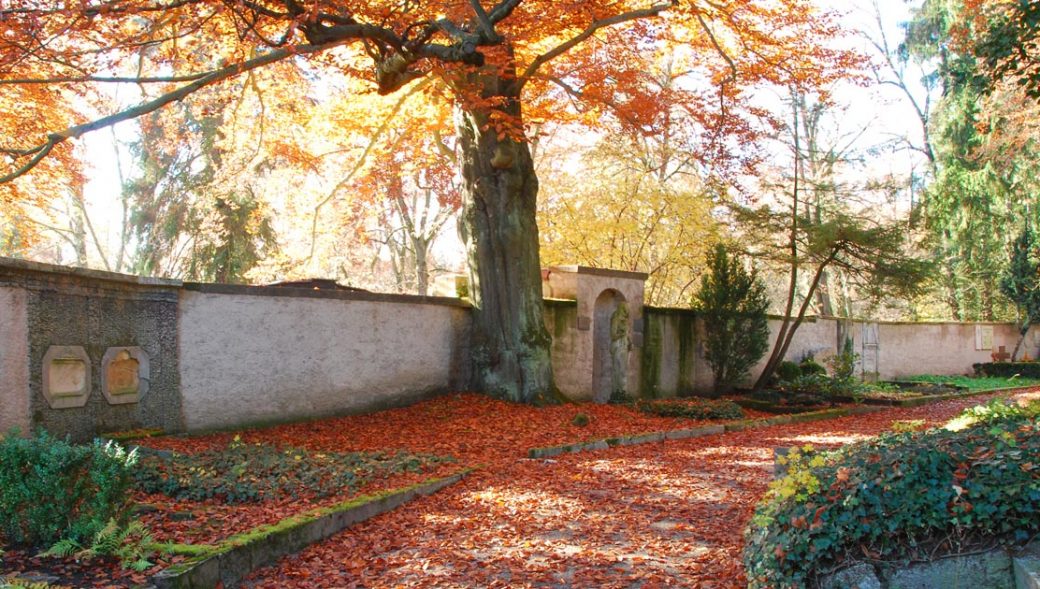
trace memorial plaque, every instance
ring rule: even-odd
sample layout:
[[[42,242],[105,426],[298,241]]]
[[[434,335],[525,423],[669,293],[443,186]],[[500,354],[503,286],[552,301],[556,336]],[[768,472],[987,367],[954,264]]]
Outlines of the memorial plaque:
[[[139,347],[115,347],[106,350],[102,362],[102,391],[108,403],[113,405],[135,403],[139,402],[142,395],[147,392],[149,375],[149,363],[147,354]]]
[[[86,388],[87,366],[83,361],[77,358],[58,358],[52,360],[47,368],[49,372],[50,393],[54,396],[74,396],[81,395]]]
[[[44,356],[42,362],[42,393],[51,409],[64,409],[82,407],[87,403],[91,390],[91,372],[90,359],[82,346],[50,346]]]
[[[994,329],[992,325],[977,325],[975,334],[976,344],[976,350],[993,350]]]
[[[139,393],[139,362],[130,356],[129,352],[123,350],[107,365],[105,374],[107,386],[110,394],[117,395]]]

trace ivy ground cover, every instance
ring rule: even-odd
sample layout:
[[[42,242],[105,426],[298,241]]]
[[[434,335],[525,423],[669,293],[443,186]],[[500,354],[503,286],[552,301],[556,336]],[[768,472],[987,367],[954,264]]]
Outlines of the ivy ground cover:
[[[938,425],[990,397],[977,397],[851,417],[563,456],[550,460],[523,459],[523,447],[560,443],[547,433],[565,427],[564,422],[529,421],[545,410],[517,408],[519,412],[532,411],[527,420],[508,411],[500,415],[460,420],[450,417],[451,410],[464,411],[462,406],[427,404],[432,426],[439,411],[444,424],[429,431],[395,431],[392,412],[378,416],[386,428],[376,435],[408,439],[411,451],[444,452],[450,447],[465,460],[481,461],[485,467],[455,487],[359,525],[252,575],[251,587],[516,587],[746,587],[741,557],[743,531],[772,477],[773,448],[810,444],[824,449],[866,439],[910,421],[921,426]],[[589,407],[590,425],[601,429],[589,439],[619,433],[611,423],[616,408]],[[644,422],[630,429],[654,430],[653,423]],[[456,436],[439,436],[446,428]],[[282,429],[280,435],[291,435],[292,429]]]

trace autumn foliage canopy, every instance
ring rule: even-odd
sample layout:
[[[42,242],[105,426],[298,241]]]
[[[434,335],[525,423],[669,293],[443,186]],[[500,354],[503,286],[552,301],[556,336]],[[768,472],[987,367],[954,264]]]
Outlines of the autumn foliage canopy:
[[[802,0],[767,2],[660,2],[589,0],[569,2],[525,0],[364,2],[331,0],[90,0],[61,2],[35,0],[0,3],[0,81],[5,88],[1,98],[4,197],[10,202],[78,180],[73,139],[90,131],[139,116],[256,69],[289,62],[316,84],[311,100],[336,99],[338,93],[350,91],[343,78],[364,78],[381,94],[392,93],[416,79],[432,75],[444,83],[423,89],[430,97],[440,94],[466,108],[494,107],[501,98],[487,95],[466,73],[490,70],[521,87],[527,123],[569,118],[594,125],[601,109],[615,109],[627,122],[651,133],[661,113],[675,106],[700,114],[707,128],[739,136],[748,129],[743,91],[763,82],[818,86],[853,64],[854,56],[826,47],[826,40],[838,33],[835,24]],[[681,47],[687,69],[696,70],[707,84],[662,95],[647,81],[642,66],[650,55],[667,47]],[[120,82],[141,84],[153,98],[125,111],[108,112],[105,90]],[[497,133],[523,135],[518,121],[498,116],[490,123]],[[304,104],[292,116],[306,117]]]
[[[399,171],[411,166],[409,182],[444,187],[449,178],[420,163],[428,153],[447,150],[458,155],[445,160],[455,169],[461,211],[459,225],[470,268],[470,295],[475,307],[473,351],[478,387],[513,400],[552,400],[553,390],[548,337],[542,317],[536,212],[538,185],[530,144],[547,124],[598,130],[606,112],[628,131],[649,135],[662,132],[677,113],[688,121],[698,145],[692,156],[731,174],[746,172],[753,159],[744,148],[753,143],[770,117],[750,99],[750,90],[765,85],[818,89],[860,63],[857,56],[832,45],[841,32],[830,16],[818,13],[808,0],[749,1],[545,0],[366,1],[348,0],[88,0],[61,2],[33,0],[0,3],[0,111],[2,115],[0,198],[13,208],[83,182],[74,140],[87,133],[191,102],[195,118],[226,114],[233,98],[249,89],[278,107],[279,118],[261,129],[278,145],[270,152],[302,168],[320,166],[324,154],[306,148],[338,134],[348,136],[360,129],[386,130],[386,120],[399,110],[403,98],[311,134],[289,133],[330,102],[370,99],[374,95],[421,95],[432,108],[406,123],[417,126],[366,168],[374,196],[399,194]],[[676,61],[673,75],[683,83],[659,83],[646,66],[664,53]],[[135,88],[141,98],[129,106],[109,107],[113,88]],[[168,149],[172,154],[187,147],[174,131]],[[252,103],[266,115],[267,101]]]

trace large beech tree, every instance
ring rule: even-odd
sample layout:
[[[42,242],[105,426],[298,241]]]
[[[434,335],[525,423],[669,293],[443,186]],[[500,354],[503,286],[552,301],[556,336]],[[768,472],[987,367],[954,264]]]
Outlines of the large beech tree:
[[[436,76],[449,88],[454,110],[462,185],[461,233],[469,255],[474,316],[472,347],[479,386],[491,394],[523,402],[551,401],[555,395],[541,301],[536,208],[538,185],[528,144],[528,122],[579,114],[578,119],[594,124],[601,109],[617,109],[635,123],[670,105],[657,96],[632,57],[670,44],[684,47],[704,89],[691,94],[685,109],[715,113],[720,130],[747,127],[734,121],[755,111],[747,107],[745,89],[760,83],[815,86],[855,65],[856,57],[825,46],[839,31],[829,17],[816,13],[808,0],[571,0],[0,0],[0,98],[7,128],[25,130],[0,139],[5,168],[0,174],[0,185],[25,188],[35,174],[75,173],[75,166],[44,165],[53,156],[67,158],[69,142],[89,132],[150,113],[231,78],[287,60],[295,60],[316,80],[314,96],[343,91],[336,77],[368,78],[380,94],[394,93],[422,78]],[[55,103],[75,104],[84,97],[99,96],[98,87],[119,82],[161,88],[132,107],[41,131]],[[17,89],[19,108],[11,106],[12,87]]]

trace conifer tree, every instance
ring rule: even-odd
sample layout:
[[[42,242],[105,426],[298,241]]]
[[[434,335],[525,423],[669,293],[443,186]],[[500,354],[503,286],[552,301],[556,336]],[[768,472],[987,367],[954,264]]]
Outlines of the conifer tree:
[[[1012,353],[1011,360],[1016,360],[1028,330],[1032,324],[1040,323],[1040,260],[1036,238],[1027,224],[1013,244],[1009,263],[1000,280],[1000,291],[1019,307],[1022,320],[1019,330],[1021,334]]]
[[[748,375],[750,368],[763,357],[768,347],[769,333],[766,313],[769,301],[765,286],[754,270],[748,271],[738,256],[730,255],[725,245],[718,244],[707,256],[708,272],[702,276],[700,289],[695,296],[694,306],[703,316],[706,335],[705,355],[713,371],[715,394],[724,394]]]

